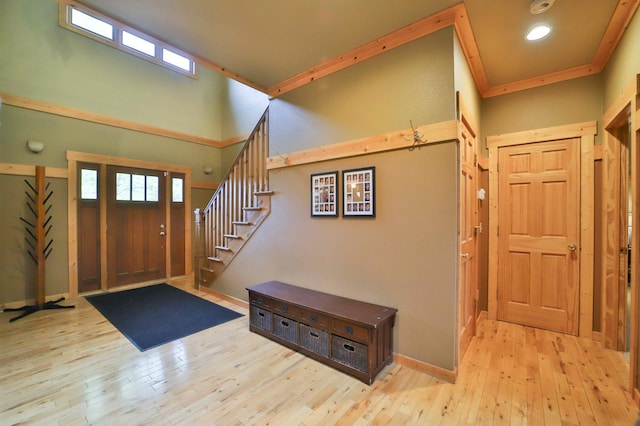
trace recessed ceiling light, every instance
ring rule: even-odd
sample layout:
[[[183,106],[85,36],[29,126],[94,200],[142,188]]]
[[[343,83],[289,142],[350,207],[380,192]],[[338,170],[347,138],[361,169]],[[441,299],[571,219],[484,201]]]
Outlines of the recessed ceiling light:
[[[551,27],[545,24],[536,25],[529,30],[526,35],[526,39],[529,41],[536,41],[541,39],[547,36],[551,31]]]

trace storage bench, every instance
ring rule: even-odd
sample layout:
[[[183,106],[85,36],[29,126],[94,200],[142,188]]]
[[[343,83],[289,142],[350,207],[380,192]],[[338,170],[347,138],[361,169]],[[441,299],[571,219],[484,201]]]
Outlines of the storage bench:
[[[250,330],[351,375],[370,385],[381,370],[392,361],[393,349],[393,328],[397,309],[368,303],[291,285],[276,281],[271,281],[248,287],[250,307]]]

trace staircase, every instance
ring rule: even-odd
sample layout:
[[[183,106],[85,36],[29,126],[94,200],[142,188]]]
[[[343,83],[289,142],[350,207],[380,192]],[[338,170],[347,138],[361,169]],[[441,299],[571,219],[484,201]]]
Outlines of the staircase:
[[[196,272],[195,279],[198,286],[209,286],[232,261],[270,212],[270,201],[272,193],[269,189],[266,161],[268,154],[268,108],[250,135],[241,151],[205,209],[196,211],[195,231],[196,247],[194,268]]]

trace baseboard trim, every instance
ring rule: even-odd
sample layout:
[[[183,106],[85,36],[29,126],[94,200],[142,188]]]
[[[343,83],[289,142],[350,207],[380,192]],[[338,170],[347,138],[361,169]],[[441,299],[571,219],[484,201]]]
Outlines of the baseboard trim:
[[[393,358],[394,362],[401,365],[433,376],[451,383],[455,383],[457,376],[457,369],[453,371],[444,369],[409,357],[401,354],[394,353]]]
[[[227,301],[236,305],[244,308],[248,310],[249,308],[249,303],[247,302],[214,290],[204,286],[199,286],[199,290]]]

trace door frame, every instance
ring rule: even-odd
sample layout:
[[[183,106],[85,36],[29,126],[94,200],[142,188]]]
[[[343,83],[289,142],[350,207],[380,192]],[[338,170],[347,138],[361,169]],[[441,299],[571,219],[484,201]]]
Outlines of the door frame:
[[[640,137],[640,74],[637,74],[607,109],[602,118],[604,131],[603,168],[603,189],[603,238],[607,238],[614,232],[619,232],[620,220],[620,194],[615,192],[619,183],[619,160],[621,144],[625,142],[619,136],[620,118],[628,116],[631,123],[630,136],[627,142],[631,147],[632,223],[636,225],[640,223],[640,150],[638,144]],[[636,402],[640,402],[640,381],[638,376],[640,371],[640,328],[638,323],[640,319],[640,293],[638,289],[640,258],[640,227],[634,225],[632,229],[631,248],[631,312],[630,337],[629,390]],[[618,256],[618,247],[615,253],[610,253],[611,247],[607,246],[603,247],[602,259],[603,263],[602,286],[603,309],[607,306],[607,295],[617,294],[618,285],[617,276],[611,278],[612,274],[616,274],[617,265],[609,264],[613,256]],[[610,324],[614,319],[608,319],[603,310],[601,325],[603,345],[607,346],[615,343],[618,337],[613,334],[619,332],[617,324]],[[615,300],[617,313],[622,300]],[[618,178],[617,182],[613,179]]]
[[[499,180],[498,149],[502,147],[572,138],[580,138],[580,204],[579,301],[578,335],[592,338],[593,304],[593,297],[594,221],[594,144],[597,131],[597,121],[585,122],[486,137],[489,151],[489,249],[488,318],[497,320],[498,301],[497,286],[499,254],[498,237],[498,184]]]
[[[67,151],[66,155],[68,163],[68,221],[69,297],[76,297],[78,293],[78,243],[77,239],[78,223],[77,210],[78,188],[78,163],[92,163],[100,165],[100,176],[106,176],[106,166],[110,165],[164,171],[168,180],[171,172],[184,173],[184,194],[185,212],[191,211],[191,189],[192,167],[141,160],[71,151]],[[101,196],[100,203],[101,264],[104,272],[106,270],[107,254],[106,240],[106,198]],[[191,214],[185,214],[185,275],[192,274]],[[165,202],[167,229],[167,238],[165,247],[166,265],[166,279],[171,278],[171,252],[170,205],[171,199],[167,196]],[[106,273],[101,275],[101,290],[107,290]],[[100,183],[100,193],[106,193],[106,182],[101,178]],[[170,191],[171,185],[167,185],[166,192]]]

